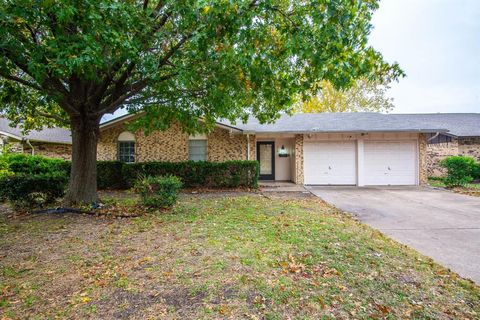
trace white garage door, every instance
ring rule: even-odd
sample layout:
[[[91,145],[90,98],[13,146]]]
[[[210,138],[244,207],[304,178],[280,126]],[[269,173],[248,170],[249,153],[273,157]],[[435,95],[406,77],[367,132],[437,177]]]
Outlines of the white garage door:
[[[417,185],[417,180],[416,141],[365,141],[364,148],[364,185]]]
[[[304,183],[312,185],[356,185],[356,143],[352,141],[346,142],[305,142],[304,147]]]

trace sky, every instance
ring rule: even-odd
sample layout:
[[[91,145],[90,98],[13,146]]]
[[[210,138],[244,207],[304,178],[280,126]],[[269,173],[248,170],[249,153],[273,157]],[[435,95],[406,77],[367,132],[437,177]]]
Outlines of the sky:
[[[388,95],[393,97],[395,106],[394,113],[466,112],[480,112],[480,0],[381,0],[379,9],[374,13],[372,22],[374,26],[369,41],[374,48],[382,53],[388,62],[398,62],[407,75],[392,85]]]

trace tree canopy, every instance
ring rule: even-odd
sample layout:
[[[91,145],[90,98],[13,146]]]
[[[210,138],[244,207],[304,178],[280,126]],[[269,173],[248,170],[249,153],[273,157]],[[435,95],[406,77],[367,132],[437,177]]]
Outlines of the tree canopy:
[[[146,131],[165,128],[173,121],[179,121],[186,131],[195,131],[213,125],[216,118],[245,119],[250,113],[263,122],[274,120],[281,111],[291,111],[298,95],[305,99],[320,80],[327,80],[338,89],[348,87],[361,77],[372,80],[387,76],[394,79],[403,73],[397,65],[385,62],[380,53],[367,45],[372,14],[378,7],[378,0],[240,0],[236,1],[210,0],[0,0],[0,112],[17,123],[21,118],[26,129],[47,124],[62,124],[71,126],[73,140],[72,177],[90,198],[94,198],[86,179],[92,180],[95,174],[93,166],[99,123],[103,115],[124,106],[131,112],[142,110],[146,112],[138,124]],[[78,163],[90,163],[87,167],[76,167]],[[92,174],[80,175],[80,170]]]
[[[318,79],[324,79],[336,87],[348,87],[360,76],[375,78],[387,74],[396,76],[400,73],[398,66],[385,63],[379,53],[367,46],[371,15],[378,5],[376,1],[183,1],[48,0],[39,1],[17,0],[2,2],[0,9],[1,27],[0,42],[1,108],[13,119],[34,119],[26,125],[42,125],[41,118],[59,121],[81,112],[84,107],[96,115],[113,112],[121,106],[125,106],[131,111],[142,109],[153,117],[144,117],[150,127],[152,121],[165,125],[173,119],[181,120],[185,126],[195,126],[197,118],[203,117],[210,121],[220,117],[234,120],[250,112],[264,120],[273,119],[279,110],[291,108],[293,95],[306,92]]]
[[[389,88],[389,83],[383,83],[380,81],[369,81],[366,79],[359,79],[350,87],[346,89],[336,89],[333,84],[323,79],[320,84],[321,88],[319,92],[307,101],[299,101],[294,108],[296,112],[310,113],[331,112],[386,112],[390,111],[394,108],[393,99],[386,94]]]

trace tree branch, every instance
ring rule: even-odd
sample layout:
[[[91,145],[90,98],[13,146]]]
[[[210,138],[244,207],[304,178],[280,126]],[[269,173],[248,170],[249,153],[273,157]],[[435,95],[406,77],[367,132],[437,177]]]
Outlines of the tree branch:
[[[68,121],[63,118],[56,115],[45,113],[41,111],[37,110],[35,110],[35,113],[42,117],[49,118],[57,121],[63,124],[67,125],[71,124]]]
[[[9,80],[11,80],[26,86],[30,87],[39,91],[42,91],[42,88],[36,84],[32,83],[28,81],[13,75],[10,75],[1,73],[0,76],[5,78]]]

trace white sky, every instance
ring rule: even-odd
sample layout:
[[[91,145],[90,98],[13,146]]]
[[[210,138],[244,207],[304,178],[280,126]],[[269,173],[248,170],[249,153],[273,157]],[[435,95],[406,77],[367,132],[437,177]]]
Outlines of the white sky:
[[[393,84],[389,95],[394,98],[395,113],[452,112],[480,112],[480,0],[383,0],[374,15],[373,21],[374,29],[370,37],[370,43],[374,48],[382,53],[387,61],[397,61],[408,76]]]

